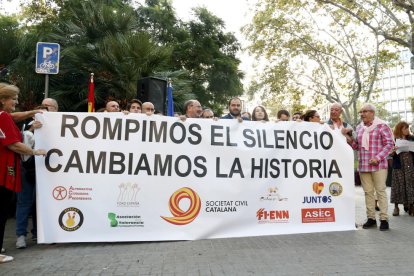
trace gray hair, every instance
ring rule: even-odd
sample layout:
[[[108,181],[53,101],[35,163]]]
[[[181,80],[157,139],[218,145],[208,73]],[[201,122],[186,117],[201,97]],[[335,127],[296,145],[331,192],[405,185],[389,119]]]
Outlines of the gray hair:
[[[185,102],[184,105],[184,112],[186,113],[188,111],[189,107],[193,105],[195,100],[189,100]]]
[[[372,110],[375,114],[376,112],[376,108],[373,104],[367,103],[365,103],[361,108],[361,109],[365,108],[363,109]]]
[[[337,102],[336,102],[332,103],[332,105],[330,107],[330,108],[335,107],[339,107],[342,111],[343,107],[342,104]]]

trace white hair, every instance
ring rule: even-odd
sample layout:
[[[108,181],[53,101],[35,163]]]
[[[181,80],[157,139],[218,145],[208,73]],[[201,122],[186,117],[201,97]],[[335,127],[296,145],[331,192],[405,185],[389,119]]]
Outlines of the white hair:
[[[373,104],[367,103],[366,103],[360,108],[363,109],[371,110],[375,113],[376,112],[376,108]]]

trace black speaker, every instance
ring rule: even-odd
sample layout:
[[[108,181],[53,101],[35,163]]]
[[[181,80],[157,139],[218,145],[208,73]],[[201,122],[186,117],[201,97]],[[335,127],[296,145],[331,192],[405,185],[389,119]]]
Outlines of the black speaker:
[[[155,110],[165,115],[166,115],[167,111],[166,102],[167,104],[167,80],[153,77],[147,77],[138,80],[137,89],[137,97],[142,103],[146,102],[150,102],[154,104]]]

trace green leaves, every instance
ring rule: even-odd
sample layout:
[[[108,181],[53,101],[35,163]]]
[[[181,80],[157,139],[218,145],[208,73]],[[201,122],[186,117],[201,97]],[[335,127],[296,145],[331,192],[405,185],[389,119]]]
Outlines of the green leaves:
[[[217,113],[226,104],[228,97],[243,94],[241,82],[243,75],[238,70],[239,60],[235,57],[240,46],[233,34],[224,32],[224,22],[202,7],[195,10],[196,19],[189,22],[183,22],[177,19],[170,0],[148,0],[145,5],[134,8],[127,3],[131,1],[115,0],[96,0],[92,1],[76,0],[67,1],[57,0],[33,1],[26,3],[22,14],[28,27],[16,26],[17,20],[0,19],[0,25],[11,29],[10,35],[2,36],[0,58],[4,59],[5,66],[10,66],[10,77],[21,89],[21,98],[33,105],[41,101],[44,84],[43,77],[34,73],[35,46],[37,41],[47,41],[59,43],[61,47],[60,74],[50,76],[50,95],[59,101],[61,110],[86,111],[86,96],[88,92],[88,79],[91,72],[95,73],[95,92],[97,109],[111,98],[124,102],[136,97],[137,79],[149,76],[172,78],[174,89],[174,99],[177,111],[186,100],[197,97],[203,105],[213,107]]]
[[[308,102],[308,108],[313,106],[322,99],[329,102],[341,102],[345,109],[345,117],[349,121],[357,118],[354,103],[360,100],[367,101],[374,92],[373,84],[378,73],[385,68],[384,64],[394,58],[392,54],[385,52],[383,41],[379,39],[377,33],[367,31],[361,23],[334,6],[321,5],[322,1],[303,1],[262,0],[256,7],[256,13],[251,24],[245,27],[245,34],[251,42],[249,49],[252,54],[267,61],[266,65],[260,69],[262,77],[254,87],[260,87],[261,98],[269,100],[274,100],[280,99],[280,95],[284,95],[283,99],[280,104],[286,106],[293,105],[295,96],[301,91],[305,91],[305,99],[313,98],[314,102]],[[372,19],[373,15],[361,7],[358,12],[368,20]]]

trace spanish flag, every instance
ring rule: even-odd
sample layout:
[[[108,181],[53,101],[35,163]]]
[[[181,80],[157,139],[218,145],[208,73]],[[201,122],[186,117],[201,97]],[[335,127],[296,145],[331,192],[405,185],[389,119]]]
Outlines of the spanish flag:
[[[94,75],[92,72],[90,75],[89,85],[88,102],[88,112],[93,112],[95,111],[94,102]]]

